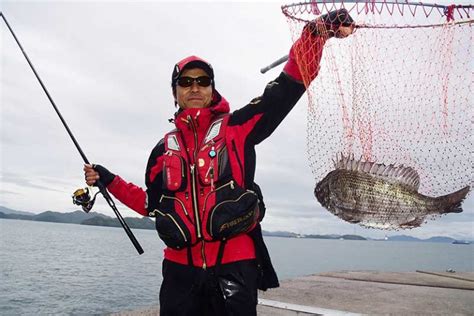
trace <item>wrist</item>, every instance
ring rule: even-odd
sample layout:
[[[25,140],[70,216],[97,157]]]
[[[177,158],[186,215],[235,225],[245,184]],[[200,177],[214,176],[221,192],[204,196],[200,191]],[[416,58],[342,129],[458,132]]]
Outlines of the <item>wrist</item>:
[[[93,167],[95,171],[99,173],[99,181],[106,187],[114,180],[115,176],[115,174],[111,173],[109,170],[104,167],[100,165],[94,165]]]

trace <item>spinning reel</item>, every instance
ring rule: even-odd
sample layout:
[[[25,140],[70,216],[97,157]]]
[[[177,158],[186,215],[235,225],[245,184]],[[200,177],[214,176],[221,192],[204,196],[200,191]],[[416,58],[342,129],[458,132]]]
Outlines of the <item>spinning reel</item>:
[[[99,191],[93,195],[92,200],[90,193],[89,188],[83,188],[85,189],[80,188],[75,191],[72,196],[73,202],[75,205],[79,205],[81,206],[83,211],[87,213],[91,210],[95,202],[96,196],[101,192]]]

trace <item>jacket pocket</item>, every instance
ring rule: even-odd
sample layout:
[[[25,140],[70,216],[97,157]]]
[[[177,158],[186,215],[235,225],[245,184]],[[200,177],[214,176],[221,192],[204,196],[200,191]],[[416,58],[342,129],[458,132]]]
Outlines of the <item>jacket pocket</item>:
[[[209,233],[214,240],[221,240],[231,238],[239,234],[248,232],[253,229],[258,222],[259,212],[258,201],[258,197],[253,191],[236,188],[236,191],[233,196],[218,203],[211,209],[207,223],[207,229]]]
[[[163,175],[163,183],[164,189],[171,191],[181,191],[185,189],[187,184],[186,181],[186,164],[184,159],[179,155],[169,150],[164,156]]]
[[[182,220],[177,214],[169,213],[165,213],[156,209],[152,212],[155,216],[155,225],[159,236],[168,247],[175,249],[183,249],[191,244],[191,235],[188,229]]]

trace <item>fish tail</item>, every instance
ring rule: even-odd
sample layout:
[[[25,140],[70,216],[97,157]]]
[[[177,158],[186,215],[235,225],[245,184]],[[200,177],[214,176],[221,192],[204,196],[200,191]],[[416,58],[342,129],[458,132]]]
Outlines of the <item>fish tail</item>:
[[[447,213],[459,213],[463,212],[461,204],[470,190],[470,186],[467,186],[455,192],[436,198],[436,199],[440,204],[444,206],[442,211],[441,212],[442,214]]]

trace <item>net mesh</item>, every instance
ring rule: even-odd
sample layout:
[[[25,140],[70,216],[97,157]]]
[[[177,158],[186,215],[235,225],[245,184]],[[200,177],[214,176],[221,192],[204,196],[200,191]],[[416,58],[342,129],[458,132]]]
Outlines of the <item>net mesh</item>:
[[[444,6],[389,2],[313,2],[285,5],[282,9],[287,18],[294,40],[299,38],[306,24],[321,15],[337,9],[346,8],[358,27],[353,34],[345,39],[331,38],[326,42],[317,78],[313,80],[315,67],[299,64],[306,85],[309,100],[307,134],[307,147],[310,165],[316,182],[320,181],[329,172],[334,169],[333,161],[337,154],[388,164],[411,166],[420,174],[420,193],[431,196],[443,195],[472,184],[473,148],[472,130],[473,52],[473,6]],[[308,52],[301,49],[296,53],[301,56]]]

